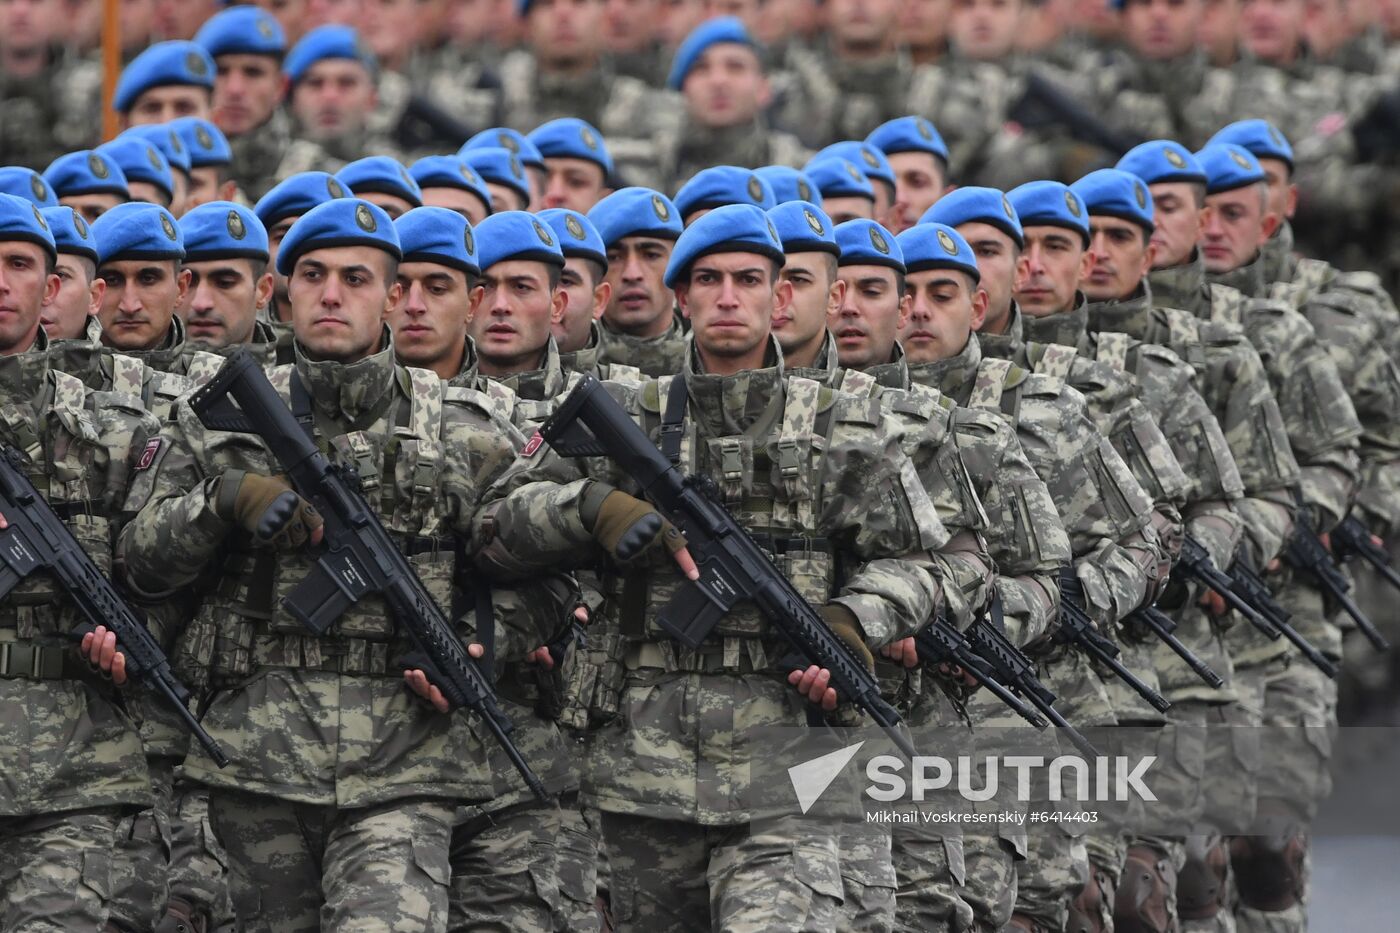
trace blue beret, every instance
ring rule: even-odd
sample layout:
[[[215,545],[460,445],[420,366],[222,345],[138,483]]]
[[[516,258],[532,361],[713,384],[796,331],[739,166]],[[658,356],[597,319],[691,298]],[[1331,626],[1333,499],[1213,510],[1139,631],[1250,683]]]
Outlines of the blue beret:
[[[231,146],[222,131],[211,121],[196,117],[182,117],[170,122],[170,126],[178,133],[189,154],[190,168],[229,165],[233,160]]]
[[[265,228],[253,211],[241,205],[225,201],[214,201],[205,203],[187,212],[180,218],[179,223],[185,246],[185,260],[190,263],[215,259],[244,258],[265,261],[269,258],[268,236]]]
[[[602,136],[595,127],[581,119],[569,117],[546,122],[531,132],[527,138],[546,159],[554,157],[583,159],[599,165],[607,176],[613,172],[613,162]]]
[[[1218,143],[1228,143],[1244,147],[1258,159],[1275,159],[1283,161],[1292,169],[1294,165],[1294,155],[1292,147],[1287,139],[1275,125],[1263,119],[1248,119],[1231,123],[1220,130],[1206,142],[1207,147]]]
[[[360,38],[356,30],[349,26],[330,24],[320,26],[306,33],[287,54],[283,64],[283,73],[294,83],[300,81],[311,67],[321,61],[329,59],[344,59],[359,62],[372,76],[377,74],[377,62],[373,53]]]
[[[544,170],[545,166],[542,153],[530,139],[519,131],[506,127],[497,127],[481,131],[469,138],[457,153],[464,156],[468,150],[483,148],[503,148],[515,153],[523,165]]]
[[[896,238],[903,253],[908,273],[915,273],[942,268],[951,269],[971,275],[973,282],[980,282],[980,272],[972,249],[964,237],[949,225],[938,223],[922,223],[904,231]]]
[[[248,54],[281,57],[286,50],[286,36],[277,18],[258,6],[238,5],[219,12],[208,19],[194,36],[194,42],[202,46],[214,57],[226,54]]]
[[[99,259],[96,242],[89,226],[83,217],[70,207],[58,206],[40,210],[47,223],[58,253],[76,255],[89,259],[96,263]]]
[[[173,195],[174,182],[172,169],[168,161],[155,145],[137,136],[129,136],[125,134],[97,148],[99,152],[110,157],[120,168],[128,183],[143,182],[155,185],[163,190],[169,198]]]
[[[727,16],[710,19],[703,22],[688,34],[677,49],[667,80],[667,85],[670,89],[679,91],[698,60],[711,46],[723,43],[741,44],[758,50],[758,45],[741,20],[735,17]]]
[[[843,197],[860,197],[874,201],[874,188],[868,177],[855,163],[843,158],[830,157],[809,162],[804,169],[809,178],[815,183],[823,199]]]
[[[1180,182],[1203,184],[1207,181],[1205,172],[1189,149],[1173,140],[1160,139],[1143,143],[1130,150],[1118,161],[1115,168],[1133,174],[1149,185],[1161,183]]]
[[[1207,176],[1207,194],[1221,193],[1265,181],[1266,176],[1256,157],[1249,150],[1235,144],[1217,143],[1206,147],[1195,154]]]
[[[859,141],[842,141],[830,145],[819,151],[809,162],[815,162],[833,157],[845,159],[856,164],[869,179],[886,183],[892,188],[895,186],[895,174],[888,160],[883,152],[872,144]]]
[[[377,193],[400,197],[415,207],[422,206],[422,194],[421,189],[406,167],[390,156],[371,156],[348,163],[336,175],[355,197],[369,193]]]
[[[1013,239],[1019,248],[1025,246],[1021,222],[1009,200],[1001,190],[985,187],[968,186],[958,188],[942,197],[921,216],[919,223],[940,223],[954,228],[966,223],[977,222],[985,223],[1000,229]]]
[[[319,171],[310,171],[292,175],[271,189],[256,204],[253,210],[266,228],[270,229],[281,220],[306,214],[313,208],[330,200],[351,197],[345,187],[334,175]]]
[[[1056,181],[1043,180],[1023,184],[1006,194],[1017,214],[1022,227],[1035,226],[1056,226],[1072,230],[1080,234],[1086,248],[1090,240],[1090,233],[1087,210],[1082,199],[1066,185]]]
[[[715,253],[751,253],[767,257],[782,265],[785,255],[774,225],[763,210],[753,204],[728,204],[714,209],[688,226],[678,239],[665,272],[664,284],[672,289],[687,276],[690,267],[698,258]]]
[[[466,191],[478,197],[486,207],[487,214],[491,209],[491,196],[484,182],[474,169],[461,156],[428,156],[420,159],[410,167],[410,173],[421,188],[453,188]]]
[[[203,87],[212,91],[216,70],[212,58],[203,46],[187,40],[172,40],[154,44],[142,51],[123,71],[117,83],[113,100],[113,108],[121,114],[130,111],[139,96],[150,88],[174,85],[185,85]]]
[[[866,141],[887,155],[903,152],[925,152],[938,156],[945,164],[949,157],[946,144],[934,125],[925,118],[916,116],[905,116],[890,120],[880,125],[866,137]]]
[[[131,136],[148,141],[158,149],[173,169],[178,169],[187,176],[191,166],[191,159],[188,151],[176,130],[168,124],[149,124],[128,128],[120,136]]]
[[[836,225],[834,236],[840,251],[840,264],[844,266],[857,265],[874,265],[890,267],[901,273],[906,271],[904,255],[893,233],[875,221],[857,218]]]
[[[537,216],[554,232],[565,258],[582,258],[600,263],[606,269],[608,265],[605,246],[597,229],[587,216],[574,210],[555,208],[539,212]]]
[[[47,221],[42,215],[38,206],[30,200],[7,194],[0,194],[0,241],[25,241],[35,243],[45,248],[52,257],[57,255],[55,242]]]
[[[605,248],[611,247],[624,238],[638,236],[652,237],[658,239],[675,240],[682,234],[683,226],[679,210],[665,195],[651,189],[642,187],[627,187],[619,190],[602,199],[589,210],[588,217],[598,231]]]
[[[50,184],[38,173],[29,168],[14,166],[0,167],[0,192],[23,198],[42,208],[58,206],[58,200],[54,193]]]
[[[144,202],[131,202],[117,206],[104,213],[92,224],[91,228],[102,264],[123,260],[182,260],[185,255],[183,238],[177,221],[167,208]]]
[[[43,173],[58,198],[93,194],[113,194],[125,199],[129,198],[126,176],[118,164],[108,154],[95,150],[81,150],[65,154],[54,160]]]
[[[755,169],[755,173],[770,186],[779,205],[791,201],[805,201],[821,206],[821,193],[810,177],[803,171],[783,165],[771,165]]]
[[[679,189],[673,201],[683,219],[696,211],[734,204],[752,204],[765,211],[777,204],[772,188],[752,170],[736,166],[720,165],[707,168],[697,173]]]
[[[837,242],[830,218],[815,204],[808,201],[794,200],[781,203],[767,212],[777,232],[785,254],[819,251],[841,256],[841,248]]]
[[[535,261],[563,268],[564,258],[557,236],[536,216],[522,211],[502,211],[485,218],[477,227],[480,243],[480,266],[484,272],[501,261]]]
[[[437,207],[420,207],[406,212],[393,222],[398,234],[404,262],[426,262],[454,268],[474,276],[479,275],[481,271],[478,261],[476,236],[469,222],[459,212]]]
[[[479,147],[460,151],[458,155],[487,183],[493,183],[509,188],[519,194],[523,201],[529,202],[530,197],[530,188],[521,160],[515,153],[508,149],[500,147]]]
[[[1154,206],[1145,182],[1135,175],[1118,169],[1101,169],[1090,173],[1077,181],[1071,186],[1071,190],[1081,198],[1090,215],[1111,216],[1137,224],[1150,232],[1154,229]]]
[[[403,258],[399,238],[392,221],[382,209],[366,201],[354,198],[337,198],[315,206],[295,221],[282,240],[276,263],[277,271],[284,276],[290,276],[296,262],[302,255],[314,250],[355,246],[371,246],[387,252],[397,260]]]

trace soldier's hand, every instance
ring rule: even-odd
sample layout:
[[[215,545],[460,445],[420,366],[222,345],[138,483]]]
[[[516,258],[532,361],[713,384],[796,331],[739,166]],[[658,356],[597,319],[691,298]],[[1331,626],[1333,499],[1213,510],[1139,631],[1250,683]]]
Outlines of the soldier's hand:
[[[450,704],[441,690],[430,682],[426,673],[420,669],[411,669],[404,672],[405,683],[414,694],[427,701],[440,713],[448,713],[450,709]],[[483,657],[485,653],[484,647],[477,643],[471,643],[467,645],[469,655],[476,660]]]
[[[1223,616],[1229,611],[1229,607],[1224,598],[1208,587],[1202,594],[1199,600],[1199,604],[1206,609],[1209,614],[1215,617]]]
[[[911,636],[886,645],[880,649],[880,654],[884,657],[911,669],[918,666],[919,660],[915,639]]]
[[[79,646],[80,655],[105,676],[109,676],[115,685],[122,686],[127,682],[126,664],[124,654],[116,649],[116,634],[102,626],[97,626],[95,630],[84,635]]]
[[[939,663],[937,670],[940,675],[945,677],[964,687],[971,689],[979,686],[979,682],[971,672],[959,665],[945,663]]]
[[[835,689],[830,687],[830,670],[813,665],[805,669],[791,671],[787,680],[810,702],[818,705],[826,712],[834,711],[837,704],[837,694]]]
[[[553,657],[548,646],[541,646],[527,654],[525,659],[526,663],[536,664],[546,671],[553,669],[555,665]]]
[[[671,554],[685,575],[692,580],[699,580],[699,573],[694,561],[686,548],[684,536],[648,503],[618,490],[612,490],[603,500],[592,528],[592,534],[608,554],[620,563],[630,563],[664,548]]]
[[[234,523],[252,535],[256,541],[280,549],[296,549],[308,543],[319,544],[323,536],[323,520],[314,507],[296,494],[283,477],[268,476],[237,470],[224,472],[215,496],[214,510],[221,518]]]

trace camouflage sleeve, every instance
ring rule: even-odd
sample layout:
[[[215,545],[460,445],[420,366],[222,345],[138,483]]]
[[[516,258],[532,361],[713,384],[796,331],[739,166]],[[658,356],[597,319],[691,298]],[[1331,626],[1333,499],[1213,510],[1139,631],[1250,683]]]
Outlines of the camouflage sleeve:
[[[459,533],[470,537],[476,511],[488,489],[516,462],[517,453],[527,445],[520,432],[486,394],[468,388],[445,386],[444,407],[441,436],[445,466],[442,476],[443,510]]]

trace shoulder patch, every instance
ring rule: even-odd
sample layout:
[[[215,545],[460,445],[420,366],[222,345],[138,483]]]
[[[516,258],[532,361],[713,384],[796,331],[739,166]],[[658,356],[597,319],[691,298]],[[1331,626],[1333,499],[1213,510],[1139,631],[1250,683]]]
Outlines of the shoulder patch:
[[[155,461],[163,445],[163,440],[159,437],[154,437],[147,441],[138,459],[135,468],[138,472],[149,469]]]

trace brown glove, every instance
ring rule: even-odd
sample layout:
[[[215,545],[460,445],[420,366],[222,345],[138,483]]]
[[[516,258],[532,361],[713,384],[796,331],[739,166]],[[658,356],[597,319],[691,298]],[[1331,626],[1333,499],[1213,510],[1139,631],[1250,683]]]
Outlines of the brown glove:
[[[819,612],[826,624],[852,651],[872,674],[875,670],[875,659],[865,642],[864,635],[858,620],[852,611],[840,604],[827,604],[820,607]]]
[[[645,556],[658,554],[658,546],[664,546],[669,554],[674,554],[685,547],[685,539],[678,529],[658,513],[648,502],[614,489],[603,499],[592,528],[592,534],[609,555],[619,562],[626,564]]]
[[[250,533],[256,542],[287,550],[301,547],[310,539],[314,531],[323,525],[323,519],[311,504],[300,498],[281,476],[269,476],[238,470],[227,470],[220,478],[214,497],[214,513]]]

